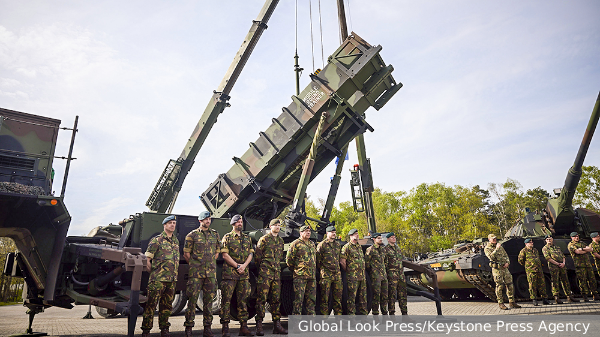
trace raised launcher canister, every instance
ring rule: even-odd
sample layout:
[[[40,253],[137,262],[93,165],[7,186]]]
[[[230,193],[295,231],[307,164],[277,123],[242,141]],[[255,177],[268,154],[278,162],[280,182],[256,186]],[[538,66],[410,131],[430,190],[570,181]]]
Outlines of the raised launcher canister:
[[[322,132],[312,173],[311,180],[337,156],[341,155],[341,149],[358,135],[372,129],[364,119],[364,112],[371,106],[378,110],[401,88],[402,83],[396,83],[392,76],[393,66],[385,64],[380,55],[381,46],[372,46],[353,32],[336,51],[328,58],[328,62],[322,71],[310,75],[311,83],[297,96],[292,96],[292,103],[277,117],[272,119],[272,124],[263,132],[259,132],[259,138],[249,144],[249,149],[239,158],[233,156],[234,164],[226,173],[220,175],[200,197],[206,207],[214,217],[224,217],[238,213],[265,225],[286,207],[291,204],[321,115],[325,113],[327,117]]]

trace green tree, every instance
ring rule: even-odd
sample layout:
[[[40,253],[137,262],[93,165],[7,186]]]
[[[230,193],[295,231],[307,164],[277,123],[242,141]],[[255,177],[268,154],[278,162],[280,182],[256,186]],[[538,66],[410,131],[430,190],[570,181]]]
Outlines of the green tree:
[[[550,195],[548,192],[540,187],[535,187],[537,188],[527,190],[524,197],[524,203],[526,207],[530,208],[531,211],[537,211],[535,210],[541,211],[546,208],[547,202]]]
[[[573,205],[591,210],[596,212],[600,212],[600,168],[593,166],[582,166],[582,174],[574,196]]]
[[[508,178],[506,182],[500,185],[499,184],[491,183],[488,185],[491,196],[497,200],[490,208],[493,222],[498,223],[499,231],[500,236],[503,236],[506,231],[524,216],[525,198],[522,189],[522,185],[514,179]]]

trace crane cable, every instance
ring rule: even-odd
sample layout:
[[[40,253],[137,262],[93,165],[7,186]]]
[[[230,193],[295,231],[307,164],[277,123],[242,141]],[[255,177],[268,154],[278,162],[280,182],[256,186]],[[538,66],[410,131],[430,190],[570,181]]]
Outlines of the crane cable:
[[[348,15],[350,23],[350,30],[352,33],[353,29],[352,22],[352,18],[350,4],[350,0],[347,0],[348,10]]]
[[[322,69],[325,67],[324,62],[324,54],[323,41],[323,37],[322,22],[321,7],[320,0],[318,0],[319,14],[320,35],[321,48],[322,64]]]
[[[312,65],[313,73],[315,69],[314,56],[314,50],[313,33],[312,14],[312,0],[309,0],[309,14],[310,24],[311,44],[312,61]]]

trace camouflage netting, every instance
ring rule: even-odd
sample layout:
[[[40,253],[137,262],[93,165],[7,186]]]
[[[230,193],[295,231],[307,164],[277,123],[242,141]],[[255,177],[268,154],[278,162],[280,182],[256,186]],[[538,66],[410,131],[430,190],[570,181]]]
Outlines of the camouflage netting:
[[[17,183],[5,182],[0,182],[0,193],[15,193],[19,194],[38,195],[45,195],[45,192],[43,188],[38,186],[29,186]]]

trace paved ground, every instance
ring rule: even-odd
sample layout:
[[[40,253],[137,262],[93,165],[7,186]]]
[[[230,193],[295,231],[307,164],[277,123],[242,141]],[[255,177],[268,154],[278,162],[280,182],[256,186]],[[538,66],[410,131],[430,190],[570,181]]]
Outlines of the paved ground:
[[[95,319],[81,319],[87,312],[88,306],[77,306],[73,309],[69,310],[57,308],[51,308],[36,316],[33,325],[34,331],[42,331],[47,333],[51,336],[99,336],[108,337],[125,335],[127,330],[127,318],[102,319],[93,309],[92,313]],[[488,301],[451,301],[442,303],[443,315],[495,315],[499,314],[514,315],[561,314],[600,314],[600,302],[578,303],[535,307],[529,302],[519,303],[524,308],[505,311],[498,310],[498,304]],[[24,332],[28,322],[28,317],[25,313],[25,308],[19,305],[0,307],[0,337]],[[409,297],[408,309],[410,314],[419,315],[436,315],[435,303],[419,297]],[[173,337],[184,337],[183,315],[178,315],[170,318],[172,325],[171,329]],[[239,324],[232,323],[230,327],[232,336],[237,336]],[[220,326],[216,315],[213,326],[213,331],[220,335]],[[265,332],[268,337],[272,330],[272,323],[265,323]],[[152,336],[160,336],[155,316],[155,327],[152,331]],[[141,316],[138,320],[136,333],[140,333]],[[254,329],[254,320],[250,320],[250,328]],[[282,324],[287,327],[287,320],[283,317]],[[195,335],[201,336],[201,330],[196,330]],[[270,317],[268,313],[265,322],[270,322]],[[197,319],[203,319],[197,315]]]

